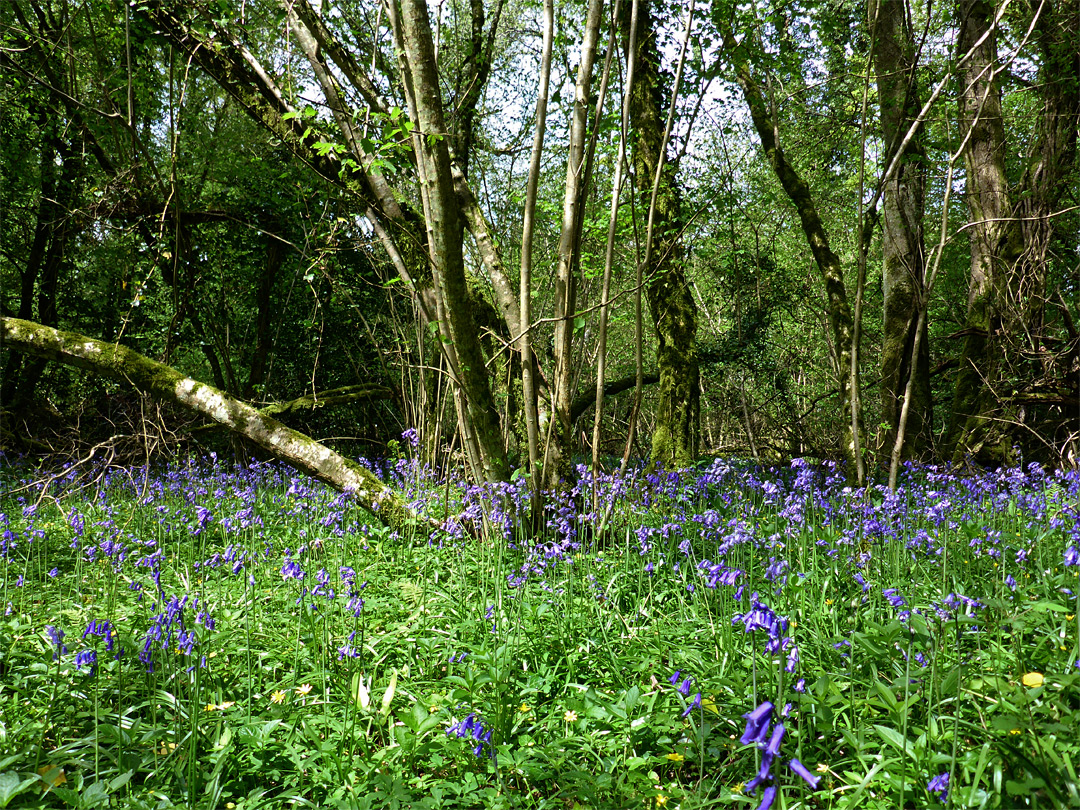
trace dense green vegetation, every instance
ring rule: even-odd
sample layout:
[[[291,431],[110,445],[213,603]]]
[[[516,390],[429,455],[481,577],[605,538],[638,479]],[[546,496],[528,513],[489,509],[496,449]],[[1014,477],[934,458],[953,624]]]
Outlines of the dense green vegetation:
[[[445,531],[397,535],[370,525],[350,502],[273,464],[235,472],[207,458],[155,470],[3,467],[0,662],[0,807],[637,807],[772,806],[776,808],[1065,807],[1080,804],[1080,635],[1080,478],[1028,467],[961,479],[932,469],[908,470],[897,490],[848,488],[833,466],[801,462],[773,471],[722,463],[663,476],[635,470],[625,478],[581,479],[582,506],[549,502],[539,535],[524,535],[529,496],[517,486],[495,490],[439,478],[407,459],[381,466],[378,473],[415,500],[423,514],[450,519]],[[598,538],[600,514],[613,505],[606,533]]]

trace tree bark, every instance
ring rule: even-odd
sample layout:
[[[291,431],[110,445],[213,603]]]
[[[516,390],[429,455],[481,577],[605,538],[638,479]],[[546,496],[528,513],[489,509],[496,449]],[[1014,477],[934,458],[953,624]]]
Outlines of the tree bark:
[[[883,189],[882,275],[883,279],[883,326],[880,388],[883,430],[879,437],[880,447],[888,453],[895,443],[905,391],[914,366],[913,400],[909,407],[902,458],[925,458],[932,449],[932,405],[927,318],[923,318],[918,358],[913,361],[912,354],[920,306],[925,306],[926,254],[924,244],[923,222],[927,169],[921,127],[900,153],[898,166]],[[870,9],[875,47],[874,64],[879,101],[882,138],[888,149],[886,163],[890,163],[917,117],[921,106],[916,78],[917,56],[904,0],[877,0]]]
[[[666,94],[662,83],[655,25],[648,2],[642,2],[640,10],[640,33],[637,39],[636,67],[630,101],[630,118],[635,136],[633,154],[638,191],[647,211],[651,203],[654,180],[659,168],[660,176],[652,215],[654,236],[648,266],[644,268],[645,291],[657,337],[657,367],[660,376],[655,428],[652,440],[651,461],[670,470],[685,467],[694,462],[698,447],[700,404],[700,383],[696,341],[697,329],[697,310],[683,268],[684,252],[681,234],[684,224],[676,178],[677,167],[671,161],[662,163],[665,141],[664,98]]]
[[[550,489],[557,489],[570,479],[571,470],[572,422],[570,418],[573,398],[572,382],[574,369],[573,342],[576,301],[577,273],[580,245],[580,210],[585,189],[584,184],[589,98],[604,0],[589,0],[576,83],[571,123],[562,218],[555,283],[555,334],[554,338],[555,370],[553,382],[553,410],[543,468],[544,485]]]
[[[350,492],[359,504],[370,511],[382,523],[395,530],[405,529],[416,517],[398,497],[367,469],[223,392],[185,376],[179,372],[118,344],[110,344],[75,333],[62,331],[21,319],[0,317],[0,345],[5,349],[15,350],[92,372],[128,385],[159,400],[176,404],[207,417],[249,440],[270,454],[336,489]]]
[[[509,473],[498,415],[495,407],[466,281],[463,250],[463,224],[456,195],[446,135],[446,129],[427,6],[422,0],[404,0],[401,6],[400,25],[395,25],[404,71],[404,77],[417,126],[413,134],[414,151],[419,169],[432,262],[436,276],[436,293],[441,299],[440,319],[444,318],[457,360],[454,370],[464,398],[469,424],[464,429],[473,431],[484,476],[489,482],[506,481]]]

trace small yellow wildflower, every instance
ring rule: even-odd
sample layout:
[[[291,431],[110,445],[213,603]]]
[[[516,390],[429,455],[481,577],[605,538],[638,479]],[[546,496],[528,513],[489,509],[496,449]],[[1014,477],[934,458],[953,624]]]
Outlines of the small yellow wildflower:
[[[656,806],[661,807],[666,805],[667,801],[667,797],[663,794],[659,794],[655,796]]]
[[[1010,736],[1011,735],[1019,735],[1023,733],[1021,729],[1019,728],[1014,728],[1009,731]]]
[[[1028,672],[1022,678],[1022,682],[1024,686],[1031,688],[1036,688],[1042,686],[1044,682],[1044,677],[1042,673],[1036,672]]]
[[[295,689],[295,693],[301,696],[305,696],[310,693],[312,689],[312,685],[310,683],[299,686]]]
[[[225,701],[219,704],[210,703],[205,706],[205,711],[223,711],[235,705],[235,701]]]
[[[286,691],[278,689],[274,691],[271,696],[271,702],[275,704],[281,704],[285,699],[286,695]]]
[[[524,713],[531,711],[531,707],[529,707],[526,703],[522,703],[518,710],[519,712]]]
[[[568,723],[572,723],[578,720],[578,716],[575,711],[567,710],[564,714],[564,721]]]
[[[815,770],[819,773],[823,774],[828,772],[829,766],[825,763],[819,763]]]
[[[682,754],[677,752],[665,754],[665,758],[673,762],[681,762],[685,760],[685,758]]]

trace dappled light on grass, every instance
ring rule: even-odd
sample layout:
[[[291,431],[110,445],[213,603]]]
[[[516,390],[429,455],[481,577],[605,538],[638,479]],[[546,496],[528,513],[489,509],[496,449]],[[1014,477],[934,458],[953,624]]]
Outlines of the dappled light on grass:
[[[694,807],[736,802],[755,807],[1042,806],[1080,802],[1076,772],[1080,705],[1077,635],[1080,476],[1027,468],[961,478],[933,469],[909,470],[899,490],[850,488],[835,467],[799,461],[776,471],[717,462],[697,470],[592,478],[582,468],[578,488],[548,501],[539,534],[528,536],[530,498],[519,484],[479,488],[401,460],[367,465],[446,531],[399,534],[371,525],[348,499],[273,464],[235,471],[209,458],[151,471],[104,470],[89,484],[75,472],[43,494],[36,471],[13,463],[3,468],[0,652],[0,806],[112,803],[116,806],[280,807],[289,802],[326,807]],[[612,516],[602,539],[596,529],[610,502]]]

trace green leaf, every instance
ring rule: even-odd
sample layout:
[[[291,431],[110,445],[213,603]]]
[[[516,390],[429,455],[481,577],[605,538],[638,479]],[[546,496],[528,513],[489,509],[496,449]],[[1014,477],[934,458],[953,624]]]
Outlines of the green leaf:
[[[886,726],[875,724],[874,727],[885,741],[900,751],[917,760],[915,749],[915,744],[911,741],[906,739],[900,732]]]
[[[24,792],[38,780],[33,777],[21,780],[16,772],[12,771],[8,771],[0,775],[0,807],[7,807],[12,798]]]

